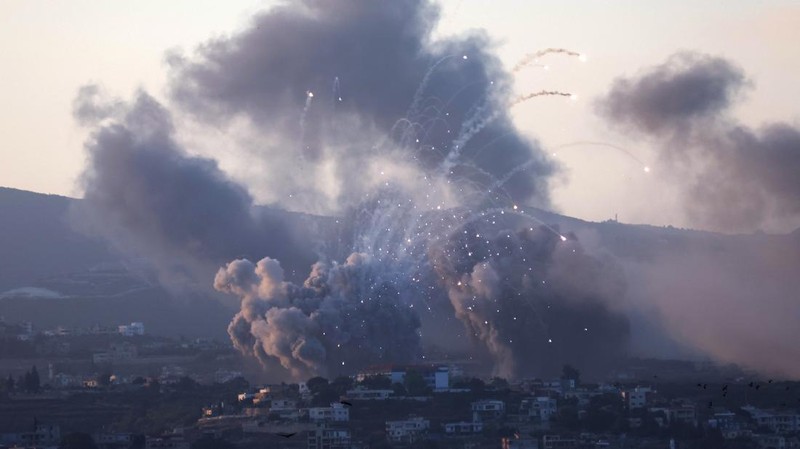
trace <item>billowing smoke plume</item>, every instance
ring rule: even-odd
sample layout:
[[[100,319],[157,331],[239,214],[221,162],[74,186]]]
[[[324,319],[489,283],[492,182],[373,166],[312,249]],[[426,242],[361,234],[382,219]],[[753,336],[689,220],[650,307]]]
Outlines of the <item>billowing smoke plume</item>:
[[[169,112],[146,93],[139,93],[131,104],[104,100],[96,87],[83,87],[75,104],[76,117],[85,122],[98,124],[86,145],[89,161],[81,180],[85,193],[84,200],[72,214],[73,221],[91,233],[105,237],[122,248],[150,258],[159,265],[163,281],[174,282],[177,278],[189,283],[201,282],[219,263],[241,254],[266,253],[292,261],[311,260],[310,250],[294,239],[284,224],[270,218],[254,207],[253,200],[244,188],[229,179],[212,160],[189,156],[177,145],[173,137],[174,129]]]
[[[430,36],[440,11],[427,0],[396,1],[384,0],[306,0],[282,4],[256,16],[247,30],[206,43],[191,56],[173,55],[171,59],[172,98],[188,113],[204,124],[240,126],[242,119],[252,125],[269,144],[248,146],[259,156],[260,175],[250,185],[271,200],[297,211],[335,213],[358,204],[386,180],[419,187],[421,178],[438,174],[447,155],[457,151],[459,159],[444,171],[450,178],[450,190],[439,195],[451,205],[462,204],[469,193],[520,164],[531,163],[525,176],[516,176],[504,186],[514,200],[545,206],[549,204],[548,180],[555,168],[536,147],[517,132],[508,116],[509,78],[491,52],[491,42],[482,34],[436,41]]]
[[[456,316],[465,324],[470,336],[485,347],[494,361],[495,374],[513,378],[522,374],[555,375],[563,363],[577,364],[590,372],[601,372],[627,354],[629,329],[626,317],[610,307],[625,295],[625,283],[620,268],[611,260],[588,255],[575,238],[565,243],[558,234],[543,226],[520,228],[518,221],[514,231],[493,229],[476,224],[467,226],[446,242],[430,249],[431,262],[445,287]]]
[[[401,292],[384,276],[385,266],[374,262],[368,254],[352,253],[343,264],[317,262],[302,286],[284,281],[284,273],[278,261],[266,257],[256,264],[244,259],[236,260],[219,270],[213,284],[217,290],[242,297],[242,308],[229,326],[229,333],[236,347],[245,353],[256,356],[267,367],[273,366],[276,361],[295,378],[306,378],[312,374],[332,375],[338,372],[350,373],[354,369],[377,363],[416,361],[420,346],[418,316],[408,304],[409,298],[401,299]]]
[[[441,327],[469,330],[479,351],[489,355],[497,373],[508,376],[555,372],[563,361],[603,366],[627,348],[627,322],[603,303],[625,294],[624,283],[607,262],[584,254],[578,244],[530,216],[502,225],[487,211],[511,211],[513,204],[549,206],[548,181],[555,168],[538,147],[518,134],[509,117],[510,81],[482,33],[435,42],[431,35],[439,10],[426,0],[305,0],[283,4],[256,16],[245,31],[208,42],[191,55],[170,55],[172,114],[143,92],[131,104],[105,100],[96,87],[83,88],[74,108],[77,120],[96,127],[88,144],[89,162],[84,178],[87,209],[83,214],[100,234],[159,261],[162,275],[171,281],[188,272],[194,280],[221,264],[213,285],[217,291],[238,297],[242,306],[228,328],[233,342],[243,353],[257,357],[267,368],[297,378],[314,374],[334,375],[377,362],[420,361],[424,332],[420,313],[448,313]],[[312,231],[298,239],[290,230],[302,229],[257,208],[251,195],[295,211],[335,213],[334,239]],[[244,146],[248,168],[258,176],[238,175],[248,181],[246,188],[230,179],[213,160],[189,155],[185,148],[225,160],[206,145],[221,133],[227,156]],[[290,275],[311,267],[310,247],[319,254],[302,286]],[[172,127],[173,115],[184,126],[197,126],[200,132],[189,136]],[[465,224],[485,238],[453,234]],[[545,90],[532,96],[566,94]]]
[[[773,123],[756,130],[739,123],[729,115],[729,110],[740,92],[749,85],[743,71],[725,59],[692,53],[677,53],[661,65],[651,68],[634,78],[616,80],[609,93],[599,104],[600,111],[608,120],[624,129],[648,136],[658,142],[665,169],[681,181],[688,216],[697,224],[725,231],[751,231],[762,226],[778,226],[792,220],[795,225],[800,214],[800,179],[796,176],[800,168],[800,129],[785,123]]]

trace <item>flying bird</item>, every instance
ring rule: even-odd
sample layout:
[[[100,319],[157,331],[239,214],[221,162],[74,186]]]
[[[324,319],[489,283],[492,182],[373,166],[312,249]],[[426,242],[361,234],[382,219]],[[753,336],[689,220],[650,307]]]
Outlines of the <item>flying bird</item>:
[[[287,439],[295,435],[298,432],[286,433],[281,432],[276,434],[277,435]]]
[[[352,403],[351,403],[347,401],[342,400],[341,402],[340,400],[340,404],[350,407],[352,407]]]

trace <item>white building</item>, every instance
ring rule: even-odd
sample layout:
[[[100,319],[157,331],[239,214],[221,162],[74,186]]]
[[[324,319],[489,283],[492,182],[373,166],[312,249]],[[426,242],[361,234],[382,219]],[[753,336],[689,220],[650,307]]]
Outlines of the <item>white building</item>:
[[[238,378],[242,377],[243,375],[241,371],[218,369],[214,374],[214,382],[217,383],[223,384]]]
[[[127,362],[137,358],[138,352],[136,346],[128,343],[112,343],[109,347],[108,351],[93,354],[93,363],[96,364],[121,363]]]
[[[637,387],[631,390],[626,390],[621,393],[622,397],[629,409],[643,408],[646,407],[648,395],[654,393],[652,389],[648,387]]]
[[[98,448],[106,449],[123,448],[129,448],[134,441],[133,434],[127,433],[99,433],[92,436],[93,439]]]
[[[289,418],[293,419],[299,417],[299,412],[297,407],[297,403],[295,400],[287,399],[274,399],[274,398],[270,400],[270,406],[269,408],[270,414],[275,414],[279,415],[283,418]]]
[[[118,332],[122,335],[128,337],[139,336],[144,335],[144,324],[141,322],[133,322],[126,325],[122,325],[118,326]]]
[[[346,449],[350,448],[351,440],[351,432],[347,429],[330,427],[328,424],[318,424],[314,430],[308,432],[307,449]]]
[[[581,388],[567,391],[566,390],[563,394],[564,399],[577,399],[579,406],[584,407],[589,405],[592,398],[602,395],[603,393],[600,389],[594,390],[589,390]]]
[[[482,422],[494,420],[501,418],[505,412],[505,402],[498,400],[481,400],[472,403],[471,407],[473,414],[473,421],[480,421]]]
[[[348,398],[354,400],[385,400],[389,398],[394,392],[393,390],[382,390],[384,389],[373,390],[361,388],[357,388],[352,390],[348,390],[346,393]]]
[[[32,339],[33,335],[33,327],[32,322],[28,321],[23,321],[18,324],[20,330],[16,337],[19,341],[28,341]]]
[[[751,432],[746,427],[744,422],[739,419],[735,413],[728,411],[723,412],[717,412],[708,421],[709,427],[720,430],[724,439],[735,439],[745,436],[749,436]]]
[[[330,421],[333,422],[345,422],[349,421],[349,409],[341,403],[333,403],[328,407],[317,407],[309,408],[308,411],[309,419],[314,422]]]
[[[382,365],[368,368],[364,372],[360,373],[356,376],[356,380],[362,381],[369,376],[383,376],[388,378],[392,384],[398,383],[403,384],[407,373],[412,371],[420,373],[424,379],[428,387],[435,391],[449,390],[450,368],[445,365]]]
[[[444,424],[445,433],[449,435],[458,435],[479,433],[483,431],[483,423],[479,421],[477,422],[460,422],[448,423]]]
[[[529,418],[543,422],[547,422],[558,412],[556,399],[544,396],[533,398],[525,399],[521,402],[520,409],[521,414],[526,414]]]
[[[789,449],[794,446],[789,445],[786,437],[780,435],[760,434],[758,435],[752,435],[752,439],[757,443],[760,448],[767,449]]]
[[[578,441],[576,439],[568,437],[563,437],[559,435],[544,435],[542,438],[542,445],[543,449],[549,449],[572,448],[578,446]]]
[[[788,433],[800,431],[800,417],[797,413],[785,412],[779,412],[764,410],[751,406],[746,406],[741,408],[748,413],[758,426],[768,428],[774,432],[779,433]]]
[[[502,449],[539,449],[539,444],[538,439],[530,438],[503,438],[501,441],[501,445]]]
[[[393,443],[404,443],[411,444],[419,440],[426,433],[430,426],[430,421],[421,417],[412,417],[406,420],[386,421],[386,431],[388,440]]]
[[[148,437],[146,438],[145,449],[190,449],[190,443],[180,436],[170,436],[166,437],[156,438]]]

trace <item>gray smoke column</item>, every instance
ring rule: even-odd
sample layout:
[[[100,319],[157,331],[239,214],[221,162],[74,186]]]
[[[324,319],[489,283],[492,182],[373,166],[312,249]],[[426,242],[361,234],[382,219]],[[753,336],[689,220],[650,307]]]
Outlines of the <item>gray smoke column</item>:
[[[691,53],[677,53],[662,64],[648,69],[634,77],[618,79],[598,105],[599,112],[612,123],[627,131],[650,137],[657,142],[665,172],[669,172],[681,181],[688,216],[699,225],[723,231],[751,231],[762,226],[785,227],[787,222],[797,224],[800,211],[800,132],[795,126],[785,123],[767,124],[755,129],[738,122],[728,113],[741,91],[750,84],[742,70],[723,58]]]
[[[213,283],[217,290],[242,297],[242,306],[229,327],[229,333],[236,347],[245,354],[256,356],[266,368],[274,367],[277,361],[293,378],[302,379],[314,374],[335,375],[378,363],[398,363],[415,361],[420,348],[418,315],[400,299],[400,293],[384,276],[385,266],[374,262],[368,255],[353,252],[343,264],[317,262],[303,285],[285,282],[283,269],[275,259],[265,258],[256,264],[244,259],[234,261],[219,270]]]
[[[200,282],[214,266],[238,255],[255,251],[293,260],[310,260],[309,251],[297,242],[283,224],[269,218],[254,208],[253,200],[245,189],[228,178],[212,160],[188,155],[176,142],[170,113],[148,94],[140,92],[129,105],[119,100],[105,100],[97,87],[88,86],[82,89],[75,103],[75,114],[81,122],[96,126],[87,143],[88,163],[80,181],[85,191],[84,199],[71,214],[72,221],[87,232],[104,237],[123,249],[149,258],[161,268],[162,281],[173,283],[179,279],[190,284]]]
[[[562,242],[560,236],[544,226],[524,227],[507,220],[508,229],[493,229],[476,223],[454,233],[448,241],[430,248],[431,262],[445,288],[456,315],[466,327],[469,336],[486,349],[494,362],[494,374],[510,378],[522,375],[556,375],[562,363],[573,363],[591,373],[601,373],[627,354],[629,333],[627,318],[611,307],[626,295],[625,281],[620,268],[611,260],[587,254],[574,236],[567,242]]]
[[[245,121],[275,145],[254,146],[251,150],[263,156],[261,170],[281,181],[266,184],[271,198],[287,207],[314,212],[340,213],[344,209],[358,205],[380,183],[371,176],[379,171],[392,180],[413,184],[402,176],[412,173],[417,177],[436,174],[449,152],[457,151],[461,157],[448,173],[454,192],[474,191],[474,184],[486,186],[490,177],[498,178],[520,164],[530,164],[525,173],[510,180],[505,186],[514,201],[549,206],[548,179],[556,169],[533,142],[524,139],[511,123],[507,111],[510,78],[492,52],[492,43],[481,32],[437,41],[430,35],[439,17],[439,8],[427,0],[303,0],[282,4],[255,16],[246,30],[204,43],[192,55],[171,55],[171,96],[184,111],[200,122],[217,126]],[[333,179],[314,186],[313,174]],[[463,203],[464,193],[451,194],[452,202]],[[480,129],[462,127],[466,123],[481,123]]]

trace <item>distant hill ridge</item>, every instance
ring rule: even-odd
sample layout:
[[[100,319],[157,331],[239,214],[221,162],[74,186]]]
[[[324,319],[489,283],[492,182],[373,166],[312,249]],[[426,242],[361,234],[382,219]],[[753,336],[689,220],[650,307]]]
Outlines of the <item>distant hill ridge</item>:
[[[17,299],[0,298],[0,315],[10,320],[39,320],[42,327],[54,324],[84,325],[113,324],[134,320],[150,322],[152,331],[174,334],[203,335],[212,327],[222,334],[233,312],[222,303],[209,297],[193,298],[191,308],[188,301],[166,301],[168,292],[129,272],[125,279],[124,257],[102,242],[73,230],[68,221],[67,212],[73,203],[80,200],[57,195],[42,194],[0,186],[0,295],[13,289],[46,288],[66,296],[62,298],[32,298],[23,294]],[[751,234],[747,235],[727,235],[710,232],[644,225],[629,225],[613,221],[591,222],[532,208],[524,208],[546,223],[559,227],[561,232],[578,234],[619,258],[634,263],[651,260],[662,255],[682,256],[688,252],[700,252],[720,263],[736,259],[749,259],[758,249],[800,247],[800,229],[786,235]],[[278,217],[312,236],[330,239],[337,232],[332,218],[290,212],[264,206],[264,212]],[[285,267],[287,273],[297,269],[298,276],[306,274],[309,267]],[[521,221],[505,214],[509,229]],[[123,276],[106,274],[99,267],[109,267]],[[761,270],[760,260],[751,261],[752,270]],[[240,256],[257,259],[267,254],[248,254]],[[69,291],[69,285],[78,285],[78,290]],[[790,256],[787,263],[795,263],[795,256]],[[41,313],[44,308],[53,313]]]

